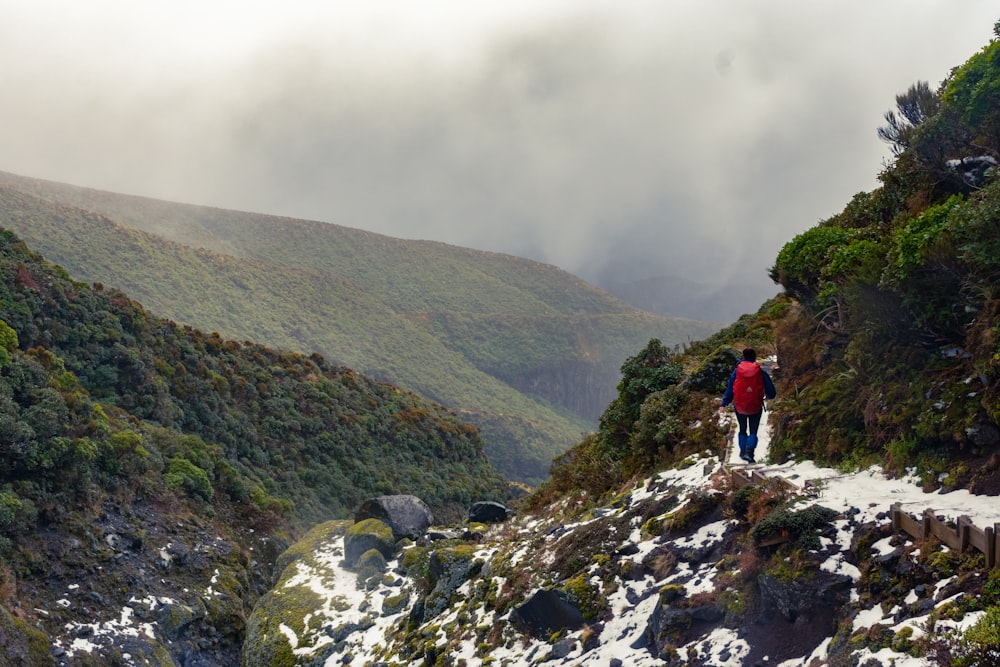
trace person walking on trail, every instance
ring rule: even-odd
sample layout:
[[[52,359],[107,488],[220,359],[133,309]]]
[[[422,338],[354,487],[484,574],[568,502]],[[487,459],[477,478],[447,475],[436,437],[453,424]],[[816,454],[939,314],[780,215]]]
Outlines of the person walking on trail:
[[[724,411],[729,404],[733,403],[739,427],[739,440],[740,458],[749,463],[755,463],[754,452],[758,442],[758,429],[764,409],[764,399],[773,399],[776,395],[775,387],[770,377],[756,361],[756,351],[751,348],[745,348],[742,352],[742,359],[732,373],[722,400],[720,411]]]

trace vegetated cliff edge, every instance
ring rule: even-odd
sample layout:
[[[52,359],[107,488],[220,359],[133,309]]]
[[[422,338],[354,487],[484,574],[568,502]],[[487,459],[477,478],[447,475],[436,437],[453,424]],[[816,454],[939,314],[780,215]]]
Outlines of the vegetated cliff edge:
[[[271,580],[270,565],[298,531],[318,521],[347,516],[362,500],[385,493],[410,491],[423,497],[442,521],[461,517],[472,500],[509,495],[508,485],[485,458],[477,431],[438,405],[325,360],[224,339],[156,317],[121,292],[81,284],[28,249],[11,231],[0,231],[0,585],[0,642],[11,665],[78,664],[132,664],[123,655],[152,664],[186,664],[196,659],[219,665],[237,665],[249,611]],[[139,632],[119,632],[134,622]]]
[[[653,336],[673,345],[700,338],[718,329],[718,325],[652,315],[634,308],[555,267],[515,257],[423,241],[407,241],[331,224],[186,205],[98,191],[0,173],[0,222],[79,278],[120,288],[157,313],[227,338],[253,341],[308,354],[314,351],[370,376],[397,384],[458,411],[481,429],[489,456],[508,478],[536,483],[545,478],[550,460],[576,442],[593,424],[613,395],[622,359]]]

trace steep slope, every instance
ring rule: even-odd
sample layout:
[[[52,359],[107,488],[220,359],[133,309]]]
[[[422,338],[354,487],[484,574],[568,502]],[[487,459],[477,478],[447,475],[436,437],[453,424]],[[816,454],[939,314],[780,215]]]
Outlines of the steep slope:
[[[488,455],[511,479],[538,480],[562,444],[588,427],[585,421],[555,411],[470,365],[463,356],[443,346],[438,339],[393,312],[367,292],[339,276],[271,266],[259,261],[200,251],[117,225],[74,208],[54,209],[51,205],[18,192],[0,192],[0,198],[7,210],[6,220],[12,227],[31,230],[32,237],[43,238],[42,248],[77,248],[72,264],[64,265],[67,270],[90,276],[118,275],[117,285],[155,312],[167,312],[172,319],[184,323],[205,322],[226,338],[269,342],[310,353],[335,348],[328,358],[382,380],[405,381],[410,389],[439,402],[464,387],[464,401],[459,404],[466,419],[474,420],[487,436]]]
[[[834,462],[878,460],[897,470],[919,465],[930,485],[947,475],[951,486],[998,490],[994,459],[1000,446],[1000,347],[997,327],[1000,242],[1000,182],[997,178],[1000,137],[1000,41],[995,40],[951,74],[936,93],[923,83],[898,96],[895,120],[882,132],[893,139],[899,157],[880,175],[881,187],[855,196],[843,211],[791,240],[780,252],[771,273],[798,302],[779,333],[785,378],[796,388],[795,400],[782,404],[785,414],[775,443],[779,452]]]
[[[993,665],[1000,649],[996,621],[1000,616],[1000,570],[987,566],[988,545],[961,550],[945,545],[937,531],[915,540],[893,526],[892,508],[901,507],[918,527],[925,508],[933,508],[942,528],[956,534],[960,515],[986,534],[1000,516],[996,497],[925,489],[920,474],[898,477],[875,466],[850,472],[774,458],[770,429],[780,423],[776,409],[763,427],[759,455],[769,462],[753,466],[726,464],[736,459],[732,417],[718,415],[719,397],[738,346],[748,341],[766,351],[772,333],[790,314],[790,304],[778,299],[755,317],[746,317],[694,354],[664,356],[662,347],[653,343],[627,362],[620,395],[604,415],[601,432],[573,449],[557,465],[551,480],[519,506],[516,517],[493,525],[467,524],[397,548],[378,569],[344,562],[348,545],[363,528],[351,522],[322,524],[281,559],[279,582],[250,617],[244,655],[246,667],[264,666],[279,658],[296,665],[354,662],[391,667],[413,664],[580,665],[668,665],[702,667],[853,665]],[[793,398],[782,381],[776,406]]]
[[[239,665],[248,616],[271,581],[274,559],[302,529],[320,520],[349,516],[362,500],[385,493],[418,492],[442,520],[458,520],[474,498],[506,497],[509,486],[487,462],[476,430],[438,405],[325,360],[224,339],[155,317],[119,291],[88,287],[33,253],[9,230],[0,236],[0,653],[9,667],[208,664],[230,667]]]
[[[374,377],[393,382],[461,411],[483,431],[490,457],[511,478],[539,482],[550,460],[592,427],[593,421],[613,394],[621,360],[634,347],[655,336],[675,345],[704,335],[717,327],[688,320],[660,318],[634,309],[558,269],[517,258],[426,242],[404,241],[332,225],[184,205],[104,193],[0,173],[0,223],[18,232],[44,253],[84,279],[122,287],[154,309],[178,321],[240,339],[250,339],[307,353],[317,351]],[[134,230],[143,229],[178,241],[176,245]]]

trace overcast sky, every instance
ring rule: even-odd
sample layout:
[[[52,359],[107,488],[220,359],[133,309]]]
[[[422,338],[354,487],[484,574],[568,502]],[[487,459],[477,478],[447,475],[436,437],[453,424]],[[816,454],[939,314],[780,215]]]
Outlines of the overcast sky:
[[[770,295],[778,290],[765,275],[782,243],[838,211],[859,191],[872,189],[889,152],[875,134],[895,96],[920,79],[934,85],[990,41],[1000,7],[994,0],[616,0],[312,1],[0,0],[0,170],[119,192],[320,220],[410,239],[428,239],[545,260],[594,281],[617,269],[635,278],[670,274],[715,284],[758,284]]]

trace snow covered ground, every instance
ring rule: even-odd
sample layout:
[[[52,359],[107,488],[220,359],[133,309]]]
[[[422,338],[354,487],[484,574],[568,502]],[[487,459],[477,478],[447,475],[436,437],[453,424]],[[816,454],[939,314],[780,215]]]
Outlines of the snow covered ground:
[[[542,663],[556,667],[609,665],[613,659],[635,667],[662,665],[662,661],[652,656],[641,640],[659,595],[650,593],[671,584],[683,586],[688,596],[713,589],[720,574],[714,563],[691,565],[681,562],[667,577],[656,581],[650,574],[637,581],[623,581],[607,600],[614,613],[600,632],[599,643],[585,651],[582,633],[569,634],[555,645],[525,637],[490,650],[491,666],[518,667]],[[852,522],[887,522],[890,507],[897,502],[910,514],[919,515],[926,507],[953,520],[965,514],[980,528],[1000,522],[1000,503],[996,497],[975,496],[965,491],[929,494],[922,492],[916,478],[890,479],[874,468],[847,474],[810,463],[769,462],[770,430],[765,420],[761,427],[755,468],[768,476],[779,475],[798,486],[810,488],[810,497],[803,505],[815,503],[852,517]],[[334,667],[348,660],[357,665],[380,664],[407,665],[405,657],[380,642],[409,613],[409,606],[396,614],[373,617],[374,624],[341,643],[325,660],[326,667]],[[691,491],[710,486],[712,477],[726,464],[717,457],[706,457],[685,468],[664,471],[633,490],[626,507],[602,510],[601,516],[622,511],[656,494],[685,489]],[[449,637],[447,631],[459,613],[471,615],[473,626],[489,626],[495,619],[495,612],[475,605],[460,612],[455,605],[430,622],[425,636],[446,647],[451,658],[470,666],[483,664],[481,637]],[[681,656],[690,651],[717,667],[743,666],[752,648],[738,630],[720,628],[680,649]],[[838,545],[825,538],[832,556],[822,569],[858,580],[860,573],[845,559],[853,532],[846,519],[836,521]],[[679,549],[709,545],[722,539],[733,519],[724,519],[703,527],[695,533],[671,539],[656,538],[657,545]],[[923,632],[925,617],[896,623],[893,610],[877,605],[858,614],[856,627],[883,624],[896,630],[908,625],[916,636]],[[931,667],[931,662],[886,649],[875,653],[861,648],[855,653],[861,662],[899,667]],[[828,640],[798,658],[765,662],[780,667],[803,667],[827,657]],[[550,527],[539,520],[514,519],[519,534],[517,544],[526,544]],[[477,556],[485,562],[511,546],[500,541],[491,542],[489,534]],[[632,558],[639,563],[654,545],[650,539],[643,541],[639,525],[629,538],[639,548]],[[331,560],[337,579],[353,583],[355,575]],[[968,614],[952,626],[965,628],[977,620],[980,614]],[[940,591],[948,582],[943,580],[932,593],[938,605],[949,601]],[[873,545],[872,550],[891,552],[888,538]],[[728,461],[739,461],[735,443]],[[310,650],[300,644],[295,653],[305,656]],[[370,595],[389,595],[387,591],[376,590]],[[458,593],[468,595],[468,582]]]

